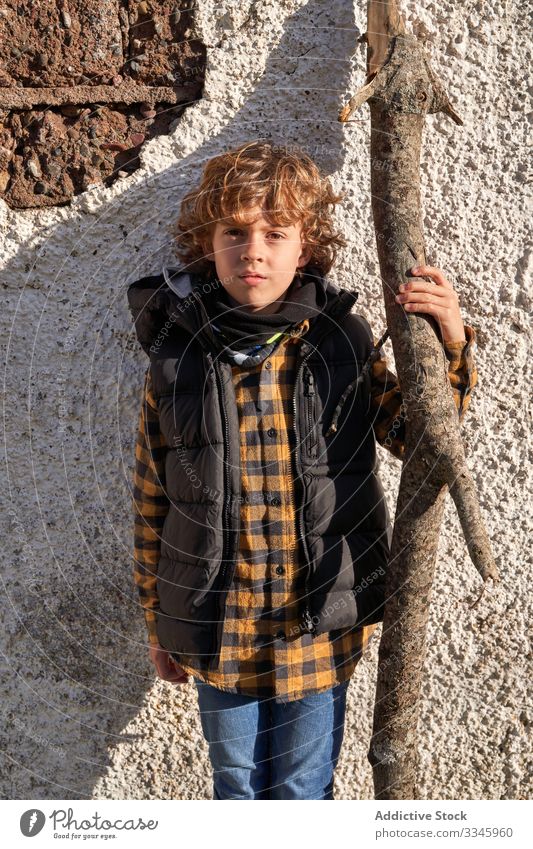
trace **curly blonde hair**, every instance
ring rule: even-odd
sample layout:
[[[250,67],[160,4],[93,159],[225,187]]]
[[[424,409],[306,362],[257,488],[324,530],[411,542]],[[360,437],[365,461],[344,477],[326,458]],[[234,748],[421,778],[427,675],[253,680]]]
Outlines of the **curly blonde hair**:
[[[344,198],[345,193],[335,194],[328,179],[321,174],[317,166],[309,156],[294,145],[295,152],[285,147],[256,140],[242,145],[210,159],[205,166],[199,186],[186,194],[182,201],[178,220],[170,231],[177,244],[176,252],[181,262],[191,271],[201,273],[213,273],[213,262],[206,258],[211,235],[217,222],[229,218],[241,225],[245,224],[248,210],[260,205],[267,220],[274,226],[286,226],[300,221],[302,225],[301,240],[312,248],[312,254],[306,266],[315,265],[325,276],[335,263],[338,250],[348,244],[340,233],[335,232],[331,215],[332,208]]]

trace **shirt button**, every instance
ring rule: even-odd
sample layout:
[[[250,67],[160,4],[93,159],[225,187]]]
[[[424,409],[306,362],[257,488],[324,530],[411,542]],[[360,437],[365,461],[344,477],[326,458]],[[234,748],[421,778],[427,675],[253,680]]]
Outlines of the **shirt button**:
[[[286,640],[286,635],[284,630],[280,630],[276,633],[275,637],[281,640],[284,641]]]
[[[271,500],[271,504],[274,506],[280,506],[281,504],[281,499],[278,497],[273,497]]]
[[[270,437],[274,437],[276,434],[276,429],[272,427],[271,427],[267,430],[267,433]]]
[[[265,368],[270,369],[272,364],[271,363],[269,360],[266,360],[265,363]]]
[[[280,575],[284,574],[285,569],[284,568],[282,565],[277,565],[275,570],[278,575]]]

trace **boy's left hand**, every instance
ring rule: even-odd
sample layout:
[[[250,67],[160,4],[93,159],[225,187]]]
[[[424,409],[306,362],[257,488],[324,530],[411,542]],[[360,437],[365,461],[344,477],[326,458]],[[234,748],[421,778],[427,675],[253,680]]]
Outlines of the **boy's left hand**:
[[[408,312],[422,312],[432,314],[440,325],[443,342],[466,341],[464,326],[459,307],[458,297],[452,285],[441,270],[435,267],[423,265],[413,267],[409,272],[409,276],[429,276],[433,282],[411,280],[407,283],[399,286],[400,293],[394,297],[396,302],[404,305],[404,309]]]

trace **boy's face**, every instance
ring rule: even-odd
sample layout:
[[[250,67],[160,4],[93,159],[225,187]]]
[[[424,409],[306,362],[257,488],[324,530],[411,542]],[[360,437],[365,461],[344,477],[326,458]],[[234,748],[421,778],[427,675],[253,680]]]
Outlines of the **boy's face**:
[[[250,313],[275,313],[281,308],[285,293],[294,279],[297,268],[305,266],[312,254],[312,249],[301,242],[301,222],[287,226],[275,226],[269,224],[260,208],[256,207],[249,211],[246,225],[233,224],[230,218],[216,224],[212,233],[209,258],[215,261],[217,275],[233,304],[249,308]],[[251,276],[250,273],[261,276]]]

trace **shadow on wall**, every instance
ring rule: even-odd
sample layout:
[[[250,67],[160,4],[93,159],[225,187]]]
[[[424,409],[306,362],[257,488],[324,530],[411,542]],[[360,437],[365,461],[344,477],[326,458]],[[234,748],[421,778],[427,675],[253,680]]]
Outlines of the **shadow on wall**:
[[[5,424],[7,481],[3,491],[6,548],[4,579],[4,677],[2,798],[211,798],[207,749],[201,736],[193,685],[178,689],[155,680],[148,658],[143,620],[132,576],[133,523],[132,486],[133,449],[146,359],[137,342],[127,306],[126,285],[174,260],[167,227],[177,215],[181,197],[199,178],[205,162],[220,151],[260,136],[281,144],[299,145],[329,171],[341,169],[345,129],[336,120],[349,88],[350,63],[360,31],[352,24],[336,25],[318,0],[313,0],[286,20],[283,34],[256,89],[217,135],[166,171],[135,185],[108,204],[91,202],[90,193],[55,214],[55,225],[29,239],[21,229],[34,213],[10,214],[20,232],[5,237],[20,240],[22,248],[6,262],[2,276],[6,325]],[[302,78],[310,86],[303,93]]]

